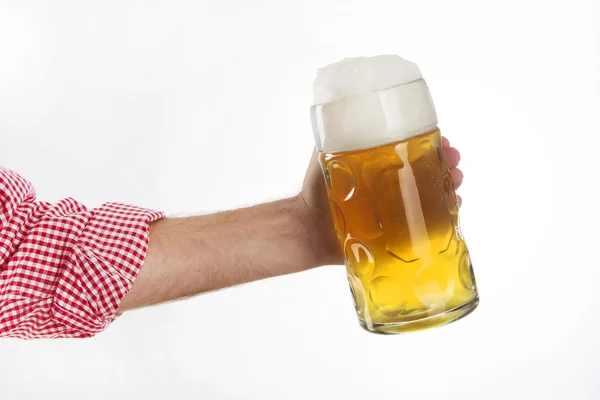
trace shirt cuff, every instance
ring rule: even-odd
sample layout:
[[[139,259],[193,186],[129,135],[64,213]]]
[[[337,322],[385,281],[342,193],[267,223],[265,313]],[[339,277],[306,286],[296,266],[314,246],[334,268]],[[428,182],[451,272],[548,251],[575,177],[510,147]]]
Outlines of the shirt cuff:
[[[87,337],[92,336],[108,327],[118,316],[118,306],[133,284],[145,260],[149,239],[149,223],[164,217],[162,213],[133,206],[115,203],[108,203],[96,209],[88,210],[91,214],[85,227],[73,247],[57,285],[52,310],[56,321],[69,327],[72,332],[80,332],[72,336]]]

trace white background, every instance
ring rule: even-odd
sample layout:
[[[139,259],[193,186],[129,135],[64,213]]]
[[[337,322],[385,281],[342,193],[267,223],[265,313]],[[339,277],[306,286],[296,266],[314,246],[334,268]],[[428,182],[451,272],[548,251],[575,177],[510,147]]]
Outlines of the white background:
[[[122,201],[174,212],[206,212],[244,206],[297,193],[313,143],[308,111],[315,68],[347,56],[395,53],[419,63],[432,91],[443,132],[463,154],[462,223],[472,254],[482,302],[474,314],[455,324],[424,332],[387,337],[368,334],[358,327],[342,267],[334,266],[230,289],[181,302],[126,314],[105,332],[90,340],[23,341],[0,339],[0,399],[596,399],[600,397],[600,328],[598,324],[600,277],[597,147],[600,143],[600,3],[596,1],[336,1],[190,1],[0,1],[0,163],[25,175],[37,186],[39,198],[52,201],[70,195],[92,207],[107,201]]]

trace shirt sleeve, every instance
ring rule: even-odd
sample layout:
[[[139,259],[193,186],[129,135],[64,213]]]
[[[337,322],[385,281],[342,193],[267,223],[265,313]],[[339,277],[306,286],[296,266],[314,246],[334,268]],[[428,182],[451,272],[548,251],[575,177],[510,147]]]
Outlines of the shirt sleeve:
[[[108,203],[96,209],[88,209],[70,197],[53,204],[36,201],[34,189],[30,183],[12,171],[0,167],[0,337],[33,338],[90,337],[103,330],[118,316],[118,305],[136,278],[145,258],[148,245],[150,222],[163,217],[162,213],[124,204]]]

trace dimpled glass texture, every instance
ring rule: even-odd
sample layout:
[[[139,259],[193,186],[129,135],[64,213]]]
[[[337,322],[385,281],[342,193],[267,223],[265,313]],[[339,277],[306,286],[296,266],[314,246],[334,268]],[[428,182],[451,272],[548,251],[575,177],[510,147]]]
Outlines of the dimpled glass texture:
[[[459,227],[458,206],[450,171],[443,158],[440,131],[436,130],[409,139],[363,150],[344,152],[320,153],[320,161],[326,182],[331,211],[338,238],[344,253],[349,285],[360,325],[372,333],[397,333],[428,328],[445,324],[469,314],[478,305],[478,293],[468,249]]]

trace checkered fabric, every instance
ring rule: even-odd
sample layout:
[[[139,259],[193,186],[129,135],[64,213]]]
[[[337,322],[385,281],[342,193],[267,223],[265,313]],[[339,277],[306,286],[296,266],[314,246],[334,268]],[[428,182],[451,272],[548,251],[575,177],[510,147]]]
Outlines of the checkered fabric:
[[[28,181],[12,171],[0,167],[0,337],[33,338],[90,337],[103,330],[118,316],[117,312],[120,301],[128,291],[142,266],[148,246],[149,223],[162,217],[162,213],[122,204],[108,203],[96,209],[88,209],[70,197],[53,204],[36,201],[34,188]]]

